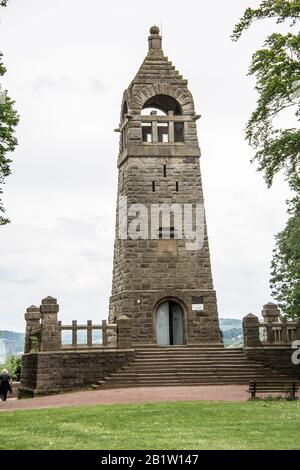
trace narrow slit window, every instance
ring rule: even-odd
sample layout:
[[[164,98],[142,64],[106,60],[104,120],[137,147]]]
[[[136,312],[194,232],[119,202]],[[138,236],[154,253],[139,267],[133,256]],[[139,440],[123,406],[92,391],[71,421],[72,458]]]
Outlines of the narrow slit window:
[[[164,177],[168,176],[167,175],[167,166],[165,165],[164,164],[163,169]]]
[[[176,192],[179,192],[179,183],[177,180],[176,185]]]
[[[164,143],[168,143],[169,142],[168,123],[159,123],[157,124],[158,136],[158,142]]]
[[[182,122],[175,122],[174,125],[174,141],[177,142],[184,142],[184,123]]]
[[[142,138],[143,142],[146,142],[151,143],[152,141],[152,124],[150,123],[143,123],[142,126]]]
[[[152,191],[155,192],[155,181],[152,181]]]
[[[159,227],[159,239],[174,239],[175,237],[175,230],[173,226],[172,225],[169,229],[164,227]]]

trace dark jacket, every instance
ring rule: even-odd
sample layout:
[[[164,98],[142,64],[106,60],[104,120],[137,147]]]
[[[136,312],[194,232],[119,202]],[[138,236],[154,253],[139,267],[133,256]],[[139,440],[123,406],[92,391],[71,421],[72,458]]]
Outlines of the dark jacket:
[[[0,394],[7,393],[8,391],[12,392],[12,390],[10,382],[11,378],[10,377],[7,373],[3,373],[1,374],[0,375]]]

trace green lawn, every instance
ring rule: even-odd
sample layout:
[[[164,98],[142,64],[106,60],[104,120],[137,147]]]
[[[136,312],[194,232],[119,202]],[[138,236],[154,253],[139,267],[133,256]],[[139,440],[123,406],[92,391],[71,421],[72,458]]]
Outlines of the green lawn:
[[[300,402],[272,401],[259,401],[240,403],[198,401],[198,402],[148,403],[142,404],[89,406],[59,409],[7,412],[0,413],[0,449],[120,449],[160,449],[164,450],[205,449],[300,449]]]

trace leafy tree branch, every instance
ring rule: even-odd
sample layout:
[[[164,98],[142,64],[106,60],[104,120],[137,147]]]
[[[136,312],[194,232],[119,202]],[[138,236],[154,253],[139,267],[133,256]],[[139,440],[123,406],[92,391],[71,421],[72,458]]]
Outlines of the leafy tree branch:
[[[19,120],[17,113],[14,108],[15,102],[8,96],[7,91],[2,89],[1,82],[0,84],[0,226],[8,223],[10,221],[4,215],[5,211],[1,196],[3,193],[3,186],[5,182],[5,179],[11,172],[10,166],[11,160],[8,155],[14,150],[17,144],[17,140],[14,135],[15,129]],[[0,78],[3,77],[6,72],[3,62],[3,55],[0,51]],[[7,6],[7,0],[1,0],[0,6]]]

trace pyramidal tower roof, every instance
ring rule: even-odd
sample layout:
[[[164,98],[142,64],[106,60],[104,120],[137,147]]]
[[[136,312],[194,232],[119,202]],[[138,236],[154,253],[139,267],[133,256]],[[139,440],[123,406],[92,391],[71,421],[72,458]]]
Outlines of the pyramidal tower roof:
[[[177,100],[181,108],[181,113],[184,114],[194,115],[194,107],[193,98],[187,87],[188,81],[183,78],[169,59],[164,54],[162,47],[162,38],[158,26],[151,26],[148,40],[149,50],[140,68],[128,88],[124,93],[123,101],[126,105],[129,113],[133,115],[140,114],[146,101],[157,95],[169,96]]]
[[[156,25],[150,28],[150,35],[148,39],[149,51],[133,81],[135,83],[144,83],[151,82],[158,79],[163,80],[170,80],[174,83],[187,85],[188,81],[183,79],[183,78],[175,68],[171,61],[164,55],[162,48],[162,37],[159,29]]]

